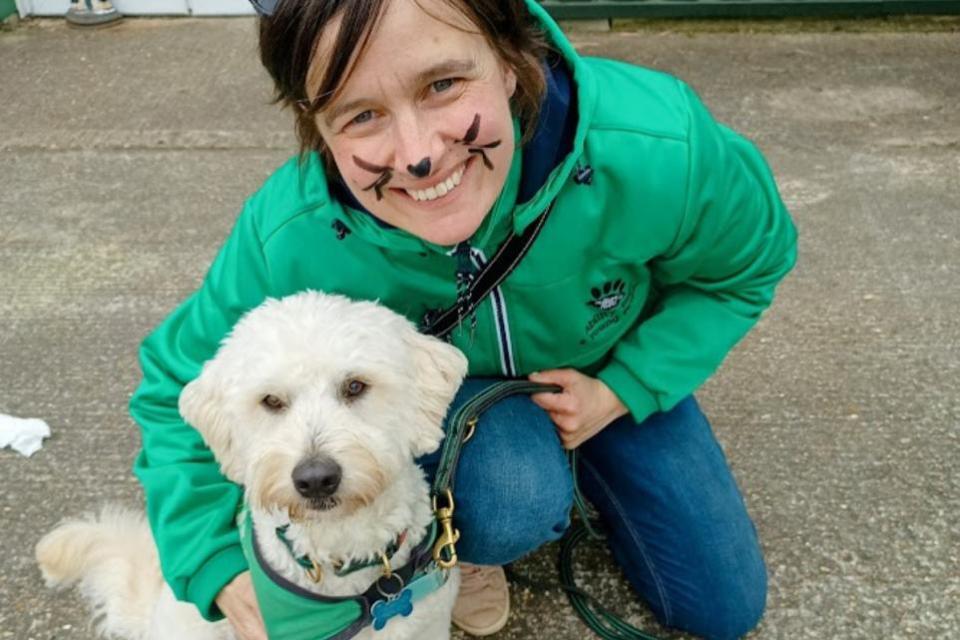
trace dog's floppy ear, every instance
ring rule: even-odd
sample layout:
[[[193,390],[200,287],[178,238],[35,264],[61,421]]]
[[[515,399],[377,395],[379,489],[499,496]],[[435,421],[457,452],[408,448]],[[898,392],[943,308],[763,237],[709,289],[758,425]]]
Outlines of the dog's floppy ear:
[[[418,456],[431,452],[437,448],[443,437],[442,422],[447,410],[467,372],[467,359],[459,349],[436,338],[418,333],[412,326],[407,336],[414,355],[415,373],[415,383],[419,394],[418,412],[422,415],[424,428],[418,433],[414,446],[414,453]]]
[[[239,484],[243,482],[241,466],[237,457],[231,430],[231,424],[225,413],[226,400],[223,392],[225,385],[215,360],[205,364],[199,376],[183,388],[179,400],[179,410],[182,417],[199,432],[213,453],[226,477]]]

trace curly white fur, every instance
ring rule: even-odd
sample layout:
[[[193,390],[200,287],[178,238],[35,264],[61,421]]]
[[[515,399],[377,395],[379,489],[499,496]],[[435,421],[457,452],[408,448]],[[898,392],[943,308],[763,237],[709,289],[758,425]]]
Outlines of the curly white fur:
[[[381,575],[379,566],[336,577],[333,564],[374,557],[405,529],[409,533],[391,563],[402,567],[433,519],[425,477],[413,459],[436,449],[442,440],[442,418],[466,371],[466,360],[458,350],[438,340],[419,334],[407,320],[375,303],[350,301],[340,296],[308,292],[266,302],[241,318],[197,379],[183,389],[179,411],[202,434],[228,478],[244,486],[263,558],[282,576],[308,590],[333,597],[363,593]],[[36,558],[50,586],[66,586],[79,580],[82,592],[91,601],[101,634],[138,640],[225,640],[232,637],[228,624],[205,622],[191,605],[177,602],[163,581],[149,529],[141,514],[108,508],[100,516],[64,522],[38,542]],[[450,615],[460,578],[454,569],[444,587],[416,605],[412,616],[394,619],[376,635],[377,640],[449,638]],[[337,461],[343,472],[334,507],[321,508],[298,493],[291,478],[297,463],[318,455]],[[287,534],[297,554],[309,554],[324,570],[325,580],[316,585],[272,532],[282,524],[290,524]],[[350,380],[362,380],[367,388],[353,398],[343,391]],[[261,402],[269,394],[284,402],[281,410],[270,409]],[[356,638],[374,637],[369,627]]]

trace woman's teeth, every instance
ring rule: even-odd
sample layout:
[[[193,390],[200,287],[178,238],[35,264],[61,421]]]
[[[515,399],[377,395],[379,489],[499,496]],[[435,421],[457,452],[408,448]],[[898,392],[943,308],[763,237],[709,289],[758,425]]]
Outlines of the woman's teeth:
[[[416,201],[431,201],[443,196],[450,192],[460,184],[465,169],[465,165],[463,165],[444,181],[424,190],[417,190],[405,189],[406,193]]]

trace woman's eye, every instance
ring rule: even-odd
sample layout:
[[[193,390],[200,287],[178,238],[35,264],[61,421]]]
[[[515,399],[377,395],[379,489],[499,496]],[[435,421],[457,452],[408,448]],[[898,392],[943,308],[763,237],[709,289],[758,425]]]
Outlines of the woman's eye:
[[[354,379],[347,382],[344,387],[344,395],[348,398],[354,398],[362,394],[367,389],[367,385],[362,381]]]
[[[455,79],[451,78],[447,78],[432,82],[430,87],[437,93],[441,93],[448,90],[454,86]]]
[[[285,403],[278,397],[271,394],[267,394],[262,398],[261,403],[264,407],[273,412],[278,412],[285,408]]]
[[[363,124],[373,119],[373,112],[368,109],[360,114],[354,117],[350,122],[350,124]]]

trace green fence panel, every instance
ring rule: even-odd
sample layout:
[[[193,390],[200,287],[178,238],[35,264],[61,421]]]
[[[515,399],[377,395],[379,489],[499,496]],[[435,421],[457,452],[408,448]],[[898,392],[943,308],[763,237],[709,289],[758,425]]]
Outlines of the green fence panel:
[[[960,15],[960,0],[546,0],[541,3],[555,17],[561,19],[648,17],[652,18],[773,17],[800,16],[871,17],[914,14],[939,15]]]

